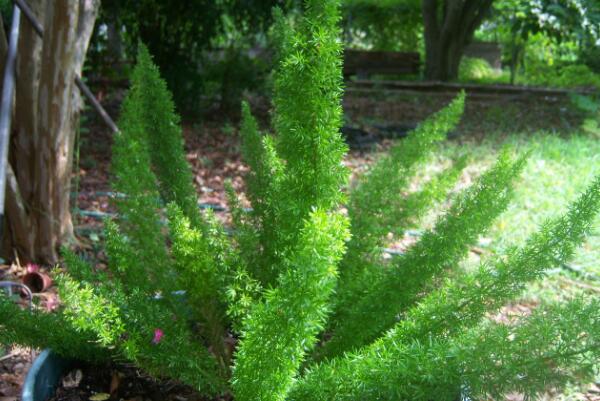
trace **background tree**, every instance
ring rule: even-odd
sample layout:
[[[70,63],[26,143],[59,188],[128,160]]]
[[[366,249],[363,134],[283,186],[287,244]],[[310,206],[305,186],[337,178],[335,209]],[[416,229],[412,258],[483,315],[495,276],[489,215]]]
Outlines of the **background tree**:
[[[49,2],[41,0],[28,2],[37,18],[44,26],[44,40],[40,39],[29,23],[22,17],[18,49],[15,108],[9,153],[6,202],[7,229],[4,250],[14,250],[22,260],[33,260],[47,262],[56,262],[58,245],[73,238],[73,230],[69,204],[74,140],[79,121],[79,113],[82,104],[79,92],[74,83],[75,76],[80,74],[99,5],[99,0],[60,0]],[[8,256],[14,256],[12,251]]]
[[[356,47],[370,46],[378,50],[401,51],[416,51],[420,48],[422,37],[422,24],[420,0],[346,0],[343,7],[345,39],[347,46]]]
[[[476,1],[466,0],[386,0],[382,1],[366,0],[345,0],[346,38],[349,45],[366,45],[378,50],[388,50],[419,51],[425,54],[425,78],[445,81],[457,78],[460,62],[465,48],[473,38],[474,34],[490,11],[493,0]]]
[[[283,0],[226,0],[222,1],[204,0],[121,0],[104,0],[102,4],[98,23],[92,41],[91,59],[95,61],[93,68],[97,68],[108,60],[122,62],[133,57],[136,53],[138,42],[145,43],[167,82],[179,111],[188,114],[197,113],[203,104],[200,100],[214,92],[221,102],[239,108],[239,94],[228,83],[244,89],[256,83],[258,74],[247,54],[248,49],[255,46],[264,36],[271,23],[271,10],[275,5],[285,9],[296,6],[295,1]],[[115,73],[112,64],[102,74]],[[127,70],[119,70],[127,77]]]
[[[471,41],[475,32],[489,12],[494,0],[422,0],[422,11],[424,26],[425,52],[425,75],[427,79],[447,81],[457,79],[460,62],[465,48]]]
[[[576,43],[579,52],[578,57],[592,68],[600,69],[600,64],[593,55],[594,51],[598,52],[597,44],[600,39],[600,3],[592,0],[574,0],[570,1],[546,0],[535,2],[520,0],[510,0],[494,3],[493,12],[490,28],[504,37],[503,43],[509,62],[511,75],[510,82],[514,82],[519,64],[522,64],[528,42],[531,37],[538,34],[544,35],[553,43],[559,46],[570,41]]]

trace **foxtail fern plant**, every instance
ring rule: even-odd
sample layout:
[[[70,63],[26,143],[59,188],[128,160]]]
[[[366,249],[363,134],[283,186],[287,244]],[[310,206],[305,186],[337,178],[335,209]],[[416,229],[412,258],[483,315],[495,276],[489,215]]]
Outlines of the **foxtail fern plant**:
[[[106,249],[109,256],[109,270],[98,270],[65,250],[65,272],[57,277],[62,305],[55,314],[23,311],[5,296],[0,296],[0,342],[52,348],[60,354],[96,362],[129,361],[156,376],[177,379],[212,397],[227,396],[239,401],[424,400],[456,400],[461,394],[481,398],[519,391],[530,395],[572,380],[592,377],[600,355],[600,303],[584,298],[540,306],[533,314],[510,324],[493,323],[488,316],[520,295],[529,283],[542,278],[546,270],[569,259],[584,240],[600,207],[600,177],[561,216],[549,221],[523,245],[482,263],[477,270],[466,272],[459,268],[460,261],[510,202],[516,181],[526,161],[507,151],[466,190],[450,195],[467,160],[462,158],[415,190],[410,184],[422,165],[461,119],[465,97],[463,93],[394,146],[350,186],[343,160],[347,148],[340,135],[342,82],[338,0],[306,0],[304,14],[291,25],[281,13],[276,14],[279,54],[274,87],[272,132],[261,131],[247,103],[242,105],[242,154],[250,169],[246,179],[250,210],[243,208],[231,186],[228,190],[233,227],[226,227],[210,212],[200,213],[183,147],[181,131],[171,98],[147,50],[141,46],[113,148],[113,188],[125,195],[115,200],[119,217],[106,222]],[[450,204],[428,231],[401,255],[387,259],[383,252],[391,237],[399,238],[441,200]]]

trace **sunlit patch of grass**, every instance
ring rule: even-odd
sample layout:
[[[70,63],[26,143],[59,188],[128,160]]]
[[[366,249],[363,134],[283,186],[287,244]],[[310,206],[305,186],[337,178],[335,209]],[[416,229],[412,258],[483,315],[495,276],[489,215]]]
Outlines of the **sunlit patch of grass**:
[[[533,135],[517,134],[491,136],[482,141],[468,141],[460,143],[451,143],[443,149],[434,164],[444,162],[458,154],[468,153],[471,158],[471,166],[466,172],[465,181],[469,182],[486,167],[492,164],[500,150],[505,146],[509,146],[517,153],[530,152],[529,160],[516,187],[515,197],[509,208],[496,222],[488,234],[489,245],[483,258],[493,259],[498,255],[502,255],[507,248],[520,245],[546,220],[564,213],[568,204],[591,183],[594,177],[600,174],[600,141],[592,136],[577,134],[562,136],[545,132],[539,132]],[[571,298],[582,295],[600,296],[600,217],[595,222],[592,232],[567,269],[563,267],[551,270],[547,278],[531,285],[521,298],[525,303],[551,301]],[[582,399],[589,386],[574,383],[559,394],[550,394],[540,399],[567,401]],[[465,264],[467,268],[477,265],[481,259],[471,254]]]
[[[594,177],[600,174],[600,141],[589,136],[574,134],[567,137],[548,133],[541,132],[531,135],[523,135],[513,134],[504,136],[494,135],[478,142],[451,143],[445,147],[436,163],[460,153],[468,152],[476,168],[469,169],[467,175],[492,164],[500,149],[508,145],[517,153],[531,152],[528,161],[521,178],[516,185],[515,197],[509,208],[495,223],[488,235],[491,240],[489,249],[500,254],[509,247],[521,244],[545,221],[564,212],[568,203],[574,200],[592,181]],[[572,263],[575,268],[579,267],[588,273],[600,276],[600,217],[596,222],[592,233],[584,245],[578,252]]]

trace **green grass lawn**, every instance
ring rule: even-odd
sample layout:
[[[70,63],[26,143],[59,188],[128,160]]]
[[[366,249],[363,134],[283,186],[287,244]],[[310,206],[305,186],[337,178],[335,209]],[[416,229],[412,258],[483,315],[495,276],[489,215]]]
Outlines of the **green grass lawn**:
[[[520,244],[546,220],[564,212],[569,202],[575,199],[600,172],[600,141],[590,136],[575,134],[568,136],[560,136],[550,133],[541,132],[531,135],[493,135],[482,141],[451,143],[443,149],[436,162],[439,162],[465,152],[469,154],[474,165],[482,167],[489,166],[503,147],[508,146],[517,153],[531,152],[523,173],[516,186],[515,197],[509,208],[496,222],[489,233],[491,251],[500,253],[508,247]],[[600,219],[598,219],[592,233],[571,264],[600,279]],[[472,167],[468,171],[480,170]]]
[[[545,132],[539,132],[533,135],[492,135],[481,141],[449,142],[431,164],[442,164],[459,154],[468,153],[472,159],[472,165],[465,173],[468,182],[469,175],[481,173],[481,167],[490,166],[500,150],[508,144],[516,153],[531,152],[528,162],[516,187],[515,197],[509,209],[497,220],[487,236],[489,246],[482,260],[502,255],[508,247],[522,244],[544,221],[564,212],[569,202],[575,199],[600,172],[600,140],[589,136],[578,134],[563,136]],[[523,303],[553,300],[574,296],[583,292],[593,296],[600,296],[600,218],[597,218],[591,235],[578,251],[570,266],[580,272],[562,268],[555,269],[541,282],[532,285],[522,298]],[[570,386],[561,394],[550,394],[541,399],[567,401],[588,399],[582,395],[587,391],[588,385],[574,385]],[[479,258],[470,258],[466,267],[480,262]]]

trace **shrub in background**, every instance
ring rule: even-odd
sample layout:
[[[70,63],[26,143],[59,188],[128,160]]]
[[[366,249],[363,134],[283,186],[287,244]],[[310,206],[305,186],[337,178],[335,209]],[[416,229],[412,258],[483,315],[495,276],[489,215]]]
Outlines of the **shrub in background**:
[[[550,66],[543,62],[532,60],[527,63],[524,75],[519,77],[518,81],[525,84],[536,85],[541,85],[553,87],[578,88],[600,88],[600,75],[594,72],[587,66],[583,64],[577,64],[555,65]]]
[[[590,378],[600,353],[600,301],[580,299],[542,306],[534,314],[513,325],[492,323],[485,317],[519,295],[528,283],[543,277],[545,270],[569,259],[586,234],[600,206],[600,178],[563,215],[547,223],[524,244],[468,273],[459,269],[459,261],[509,203],[514,183],[525,162],[506,153],[468,189],[452,197],[451,206],[407,253],[388,261],[381,253],[390,235],[401,236],[433,203],[446,198],[466,161],[462,159],[415,190],[408,190],[411,179],[436,146],[457,123],[463,111],[464,94],[426,121],[384,156],[346,192],[348,173],[342,162],[346,149],[339,132],[341,121],[341,84],[338,0],[308,0],[304,15],[293,28],[277,13],[277,37],[281,38],[279,62],[274,85],[273,135],[261,132],[247,105],[243,106],[243,155],[251,170],[246,180],[252,211],[244,211],[233,190],[229,189],[234,229],[230,237],[211,213],[201,214],[195,206],[189,166],[185,162],[180,129],[169,94],[146,50],[140,50],[131,90],[123,106],[122,131],[115,139],[113,159],[113,186],[127,196],[118,200],[119,218],[106,224],[109,271],[97,270],[67,251],[64,258],[69,270],[58,277],[62,307],[56,314],[28,313],[0,296],[0,333],[2,342],[52,348],[61,354],[95,361],[128,360],[152,374],[179,379],[209,396],[231,394],[237,400],[455,400],[461,391],[471,396],[498,396],[514,390],[533,393],[575,378]],[[166,216],[160,206],[167,201]],[[167,231],[160,222],[166,217]]]
[[[587,134],[595,137],[600,138],[600,98],[597,94],[594,96],[587,96],[575,94],[572,94],[570,98],[571,102],[578,110],[584,114],[584,120],[581,126],[582,131]]]
[[[213,112],[215,104],[221,106],[221,111],[234,112],[238,110],[242,92],[246,90],[262,90],[265,84],[265,72],[271,67],[268,57],[250,57],[250,49],[264,46],[264,37],[272,21],[271,7],[278,6],[293,9],[297,7],[296,3],[285,0],[246,0],[242,1],[186,0],[142,0],[138,1],[104,0],[101,5],[97,23],[91,40],[87,66],[92,74],[103,78],[110,77],[118,79],[130,78],[129,62],[135,58],[138,42],[142,41],[148,46],[170,89],[180,112],[189,117],[197,117],[208,110]],[[0,2],[0,12],[5,2],[11,5],[11,1]]]
[[[494,70],[490,64],[484,59],[472,57],[462,57],[459,69],[459,80],[463,82],[497,82],[502,76],[502,72]]]
[[[600,90],[600,75],[592,71],[588,66],[581,64],[575,64],[566,66],[560,69],[560,74],[558,83],[558,86],[571,87],[592,87]]]

